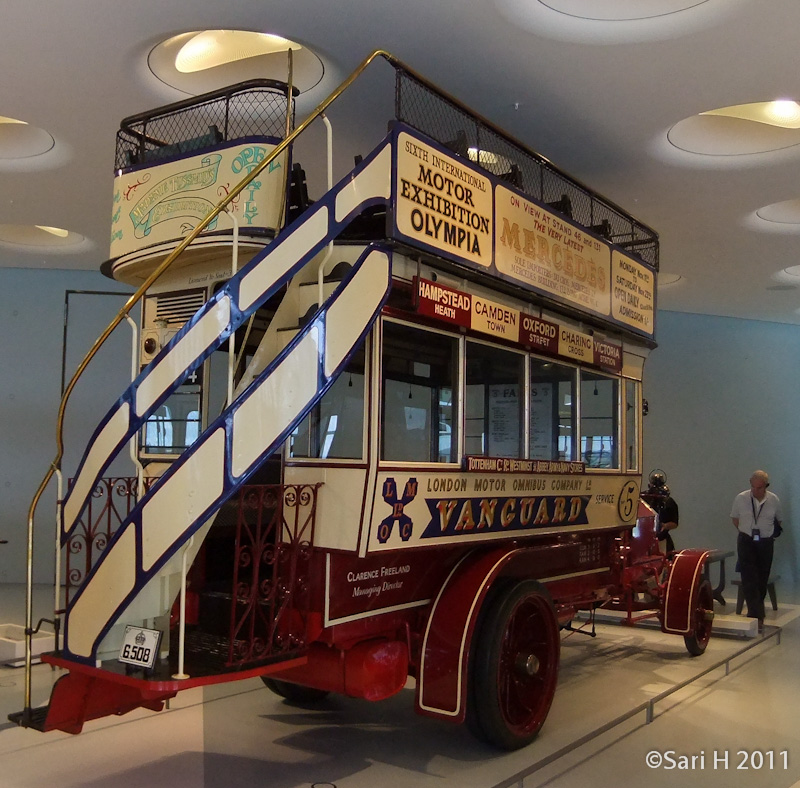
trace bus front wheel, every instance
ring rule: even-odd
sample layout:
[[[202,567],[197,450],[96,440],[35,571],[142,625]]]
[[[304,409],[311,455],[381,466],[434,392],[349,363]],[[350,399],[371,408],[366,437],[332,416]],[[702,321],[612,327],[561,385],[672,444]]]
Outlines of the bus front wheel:
[[[709,642],[714,614],[713,609],[713,592],[710,582],[706,579],[701,579],[697,590],[695,606],[691,613],[692,618],[691,623],[692,629],[690,633],[684,636],[685,645],[689,653],[693,656],[699,656],[703,654]]]

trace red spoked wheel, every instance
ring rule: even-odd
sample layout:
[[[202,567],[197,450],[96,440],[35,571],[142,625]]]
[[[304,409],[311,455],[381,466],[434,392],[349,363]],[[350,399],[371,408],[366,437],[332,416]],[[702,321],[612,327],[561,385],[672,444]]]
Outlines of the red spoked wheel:
[[[686,647],[691,656],[698,656],[704,653],[710,638],[714,616],[713,607],[713,591],[710,583],[706,578],[699,581],[694,607],[691,614],[691,621],[692,631],[684,637]]]
[[[493,745],[506,750],[517,749],[530,743],[541,729],[550,708],[556,688],[560,651],[559,627],[551,598],[546,589],[535,581],[524,581],[512,586],[502,586],[487,599],[473,639],[470,700],[468,704],[468,724],[475,735]]]

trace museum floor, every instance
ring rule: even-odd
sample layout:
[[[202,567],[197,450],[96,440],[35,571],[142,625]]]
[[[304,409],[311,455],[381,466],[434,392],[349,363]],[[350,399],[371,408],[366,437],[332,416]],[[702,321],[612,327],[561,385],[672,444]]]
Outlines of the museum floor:
[[[599,624],[597,639],[573,635],[563,641],[560,681],[552,710],[538,739],[523,751],[502,755],[473,740],[465,729],[414,715],[411,688],[378,705],[338,696],[313,709],[292,707],[270,693],[257,679],[179,694],[169,710],[156,714],[144,711],[87,724],[82,735],[44,734],[0,722],[0,788],[108,788],[231,788],[236,785],[252,788],[484,788],[549,786],[553,788],[704,785],[710,788],[798,788],[800,784],[800,746],[797,729],[800,700],[800,607],[780,600],[780,609],[769,614],[764,638],[716,637],[703,657],[690,659],[681,640],[650,629]],[[22,708],[24,676],[20,668],[2,667],[0,671],[0,719]],[[655,705],[653,722],[647,724],[644,710],[596,737],[589,736],[652,698],[726,659],[724,664]],[[20,588],[0,585],[0,620],[13,623],[22,619]],[[33,671],[33,703],[45,703],[57,673],[39,664]],[[731,601],[717,612],[721,621],[734,613]],[[736,657],[742,648],[759,643]]]

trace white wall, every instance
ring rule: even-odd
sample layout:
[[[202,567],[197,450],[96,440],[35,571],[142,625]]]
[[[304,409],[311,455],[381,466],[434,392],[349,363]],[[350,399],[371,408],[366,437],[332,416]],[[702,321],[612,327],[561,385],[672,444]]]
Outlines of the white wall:
[[[56,454],[55,427],[60,396],[66,291],[121,291],[123,287],[97,273],[25,269],[0,269],[0,538],[9,542],[0,546],[0,582],[24,582],[26,569],[26,530],[30,502]],[[76,444],[87,439],[102,414],[118,398],[130,376],[130,331],[126,330],[114,337],[98,359],[103,367],[102,375],[92,371],[76,390],[75,405],[67,410],[65,447],[68,456],[76,454]],[[67,352],[67,381],[87,350],[124,303],[125,297],[71,293]],[[55,483],[49,485],[36,511],[35,581],[52,583],[55,530]],[[64,463],[66,475],[75,468]]]
[[[780,586],[792,595],[800,584],[798,557],[800,540],[800,410],[797,406],[800,395],[800,328],[789,325],[659,311],[657,327],[658,347],[651,355],[645,367],[644,393],[651,410],[645,421],[645,474],[657,466],[666,471],[669,485],[680,508],[680,528],[675,534],[676,547],[708,547],[735,550],[736,534],[729,517],[733,496],[748,487],[752,470],[765,469],[771,476],[770,490],[782,499],[786,531],[776,543],[773,570],[781,575]]]

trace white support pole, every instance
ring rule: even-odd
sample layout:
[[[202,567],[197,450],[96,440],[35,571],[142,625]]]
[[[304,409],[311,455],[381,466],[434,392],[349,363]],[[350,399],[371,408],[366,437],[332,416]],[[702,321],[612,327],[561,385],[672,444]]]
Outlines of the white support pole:
[[[59,622],[54,624],[55,634],[57,640],[60,633],[60,617],[58,612],[61,608],[60,603],[61,596],[60,592],[61,578],[61,533],[62,511],[63,487],[63,476],[61,470],[57,469],[55,473],[57,481],[57,495],[56,518],[55,541],[55,562],[54,585],[54,622]],[[60,647],[60,645],[57,641],[54,645],[57,651]]]
[[[229,336],[228,374],[228,383],[227,404],[230,405],[233,400],[234,384],[233,384],[235,368],[235,332]],[[239,223],[232,209],[227,209],[227,214],[231,220],[233,225],[233,241],[232,262],[231,277],[235,276],[238,270],[239,234]]]
[[[192,545],[195,537],[191,536],[183,550],[182,558],[181,581],[179,611],[179,627],[178,672],[171,677],[181,680],[191,678],[185,672],[184,668],[185,652],[185,624],[186,602],[187,559],[188,552]]]
[[[137,445],[138,435],[134,434],[129,442],[129,449],[130,457],[137,471],[137,500],[141,500],[144,494],[144,468],[138,457]],[[138,374],[138,329],[135,321],[127,314],[125,318],[132,330],[131,376],[131,381],[135,380]]]

